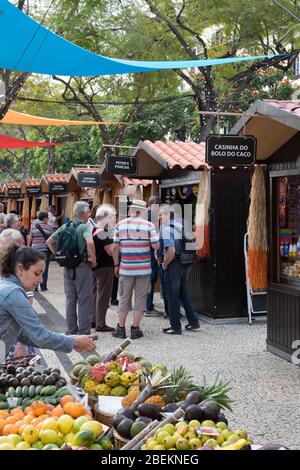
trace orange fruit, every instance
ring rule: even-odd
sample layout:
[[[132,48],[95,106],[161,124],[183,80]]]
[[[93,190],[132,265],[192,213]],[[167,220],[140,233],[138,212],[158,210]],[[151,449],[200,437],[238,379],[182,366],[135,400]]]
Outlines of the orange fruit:
[[[3,430],[4,427],[6,423],[4,419],[0,418],[0,435],[2,434]]]
[[[12,416],[17,420],[16,422],[24,419],[25,417],[26,416],[22,413],[17,413]]]
[[[52,409],[51,416],[55,417],[59,417],[63,415],[64,413],[64,411],[61,405],[56,406],[53,410]]]
[[[11,415],[10,414],[9,412],[4,410],[0,410],[0,418],[6,419],[7,418]]]
[[[22,414],[20,415],[24,416],[24,414],[23,410],[19,407],[15,408],[10,412],[11,417],[12,416]]]
[[[11,424],[15,424],[19,419],[15,416],[9,416],[5,421],[6,425]]]
[[[67,415],[68,413],[71,417],[76,418],[85,414],[86,414],[86,411],[83,405],[84,404],[72,402],[67,402],[63,407],[64,410]]]
[[[24,425],[25,424],[23,420],[20,420],[16,422],[15,425],[17,427],[18,431],[19,434],[20,432],[20,427]]]
[[[18,429],[15,424],[6,424],[3,429],[3,435],[18,434]]]
[[[63,408],[65,404],[71,402],[69,403],[74,403],[75,401],[73,397],[74,396],[68,395],[66,395],[60,399],[60,404]]]

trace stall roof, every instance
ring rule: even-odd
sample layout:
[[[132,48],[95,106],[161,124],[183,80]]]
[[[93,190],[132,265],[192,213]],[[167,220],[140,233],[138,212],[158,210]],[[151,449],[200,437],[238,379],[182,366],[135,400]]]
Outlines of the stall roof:
[[[43,176],[43,180],[44,179],[49,183],[68,183],[70,179],[70,175],[69,173],[67,174],[47,174]]]
[[[5,183],[4,188],[7,187],[5,188],[14,189],[20,189],[21,185],[21,182],[11,182],[9,183]]]
[[[174,142],[169,141],[165,142],[160,141],[152,142],[147,140],[145,141],[140,141],[133,155],[139,159],[138,172],[138,177],[143,178],[151,177],[154,179],[158,177],[166,170],[178,169],[183,170],[187,169],[192,170],[198,170],[202,168],[210,168],[205,162],[205,143],[185,142],[178,141]]]
[[[230,134],[241,134],[252,135],[257,138],[257,160],[262,161],[266,160],[285,144],[300,131],[300,100],[258,100],[245,112],[248,114],[257,114],[258,117],[247,116],[240,118],[238,122],[231,128]]]
[[[149,185],[151,185],[153,180],[143,179],[136,179],[124,177],[122,179],[123,183],[125,186],[130,185],[141,185],[145,187],[146,187]]]
[[[101,174],[102,170],[102,168],[100,167],[73,167],[72,170],[72,174],[74,174],[77,178],[77,174],[80,173],[97,173]]]
[[[41,181],[40,179],[25,179],[21,182],[27,187],[25,188],[31,187],[35,187],[40,185]]]

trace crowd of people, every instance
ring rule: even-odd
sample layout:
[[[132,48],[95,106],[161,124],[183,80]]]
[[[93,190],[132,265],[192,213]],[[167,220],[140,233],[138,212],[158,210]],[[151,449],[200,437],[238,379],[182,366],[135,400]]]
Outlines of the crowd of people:
[[[158,197],[152,195],[147,206],[144,201],[134,200],[128,209],[128,217],[117,223],[114,207],[105,204],[99,205],[91,210],[89,204],[83,201],[76,202],[73,209],[74,219],[62,224],[63,214],[57,216],[55,207],[51,206],[48,212],[39,211],[27,234],[18,216],[14,213],[4,214],[4,206],[0,202],[0,319],[0,339],[5,342],[7,354],[12,351],[23,352],[25,345],[69,352],[74,348],[80,351],[90,351],[95,348],[91,334],[93,327],[98,332],[111,332],[114,337],[123,338],[127,337],[126,325],[129,312],[133,312],[130,334],[131,340],[143,337],[141,323],[143,316],[153,317],[162,315],[169,320],[170,325],[162,330],[163,334],[178,335],[182,334],[181,317],[181,306],[184,310],[187,319],[186,330],[200,329],[198,317],[194,311],[187,287],[187,279],[190,263],[183,263],[181,255],[184,249],[183,222],[177,219],[169,206],[161,205]],[[46,329],[32,307],[32,293],[38,289],[47,290],[48,274],[51,257],[56,259],[63,268],[64,288],[66,300],[66,335],[59,335]],[[106,319],[109,303],[119,305],[117,326],[108,325]],[[158,278],[164,305],[164,313],[154,307],[154,293]]]

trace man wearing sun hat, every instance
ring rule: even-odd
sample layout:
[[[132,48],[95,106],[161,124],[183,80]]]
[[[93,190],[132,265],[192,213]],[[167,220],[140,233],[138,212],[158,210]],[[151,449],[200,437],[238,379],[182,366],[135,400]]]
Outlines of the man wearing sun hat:
[[[114,245],[113,252],[115,275],[119,277],[119,322],[115,330],[112,334],[116,337],[122,338],[126,338],[126,332],[125,325],[128,314],[132,309],[132,295],[134,290],[135,297],[133,311],[133,323],[131,327],[131,339],[137,339],[143,336],[143,332],[140,328],[140,323],[146,307],[147,295],[150,289],[151,267],[151,247],[155,250],[159,249],[159,238],[153,223],[143,218],[146,208],[146,203],[141,200],[133,200],[129,210],[129,217],[121,221],[117,224],[114,236]]]

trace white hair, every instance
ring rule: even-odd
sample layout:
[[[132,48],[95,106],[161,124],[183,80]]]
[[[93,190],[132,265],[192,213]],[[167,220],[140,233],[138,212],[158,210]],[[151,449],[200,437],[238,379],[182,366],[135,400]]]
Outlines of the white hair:
[[[16,219],[19,220],[19,216],[13,213],[10,213],[6,215],[4,219],[4,225],[6,229],[10,228],[13,223],[14,223]]]
[[[21,246],[22,244],[22,235],[20,231],[11,228],[7,228],[0,233],[0,240],[1,242],[14,243]]]
[[[83,201],[78,201],[74,204],[73,211],[74,217],[75,217],[79,218],[89,210],[89,205],[87,202]]]

